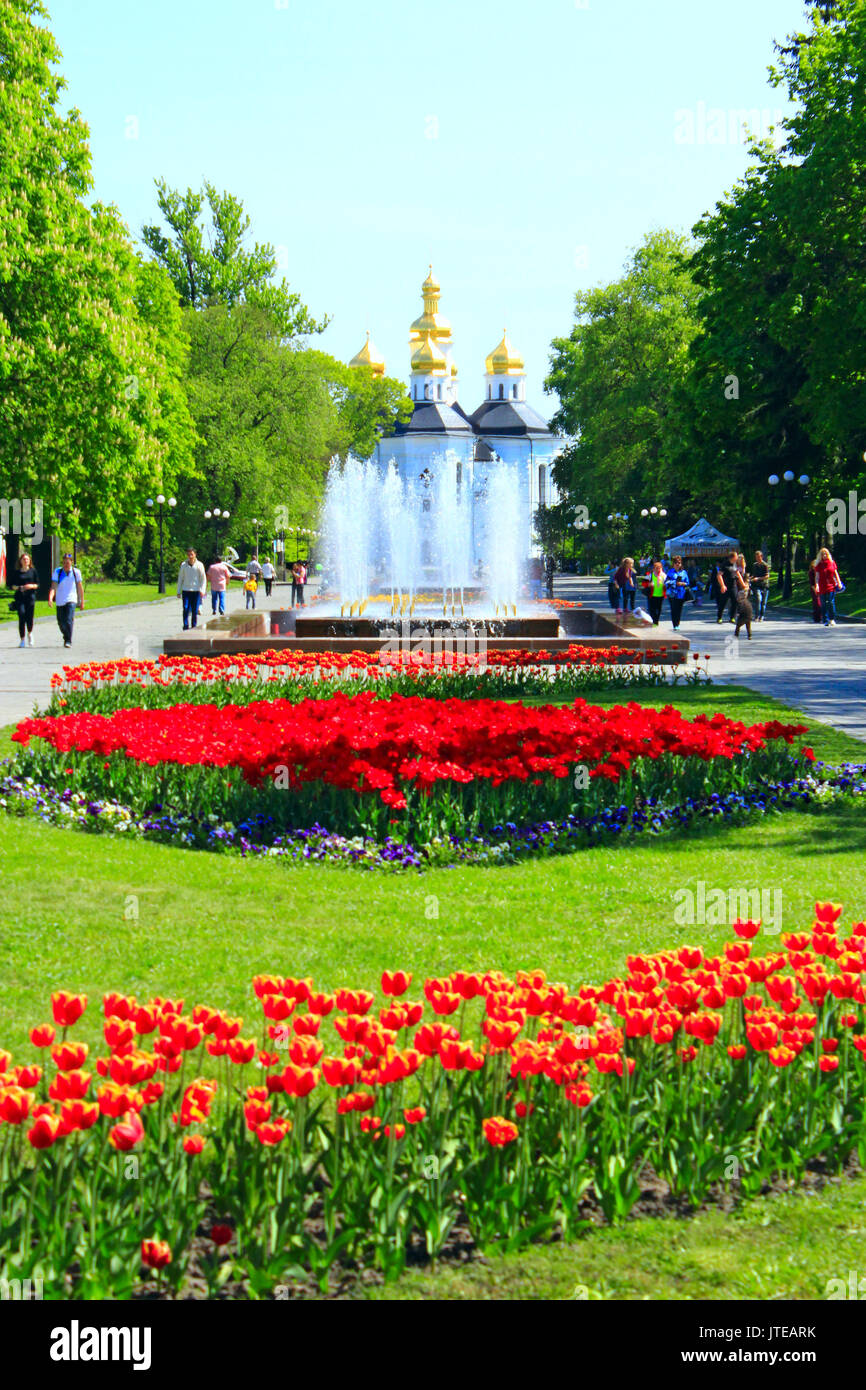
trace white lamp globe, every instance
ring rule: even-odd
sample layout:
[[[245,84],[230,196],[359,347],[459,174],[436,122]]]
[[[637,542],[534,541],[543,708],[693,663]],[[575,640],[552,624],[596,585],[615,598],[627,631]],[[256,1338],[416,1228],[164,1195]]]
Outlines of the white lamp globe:
[[[158,494],[156,498],[157,504],[162,505],[165,503],[165,496],[162,494]]]
[[[771,486],[775,486],[779,484],[780,480],[779,476],[773,473],[768,479],[768,481]]]
[[[784,480],[789,483],[794,481],[794,473],[788,469],[783,475]]]
[[[154,506],[154,502],[152,498],[148,498],[145,505],[151,508]]]
[[[803,474],[799,477],[798,481],[800,485],[805,486],[809,485],[810,479],[808,475]]]
[[[172,497],[169,497],[168,502],[169,507],[172,508],[176,506],[177,504],[176,498]]]

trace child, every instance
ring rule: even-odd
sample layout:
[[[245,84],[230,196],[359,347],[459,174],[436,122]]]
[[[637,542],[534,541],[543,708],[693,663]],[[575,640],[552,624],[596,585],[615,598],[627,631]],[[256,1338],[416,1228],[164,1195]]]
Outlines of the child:
[[[251,574],[245,581],[243,586],[246,598],[246,609],[250,608],[255,609],[256,605],[255,597],[258,585],[254,577]]]

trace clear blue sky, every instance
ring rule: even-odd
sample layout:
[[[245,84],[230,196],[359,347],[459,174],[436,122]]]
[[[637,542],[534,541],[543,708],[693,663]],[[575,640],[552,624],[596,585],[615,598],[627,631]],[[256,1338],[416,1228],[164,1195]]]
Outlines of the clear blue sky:
[[[47,0],[68,80],[67,103],[79,107],[90,126],[96,197],[116,203],[133,234],[156,217],[154,177],[185,187],[206,177],[243,198],[257,237],[280,247],[287,277],[314,312],[333,315],[320,346],[345,360],[361,346],[368,326],[393,375],[408,377],[408,326],[421,309],[419,289],[430,260],[443,288],[441,310],[452,322],[463,406],[473,410],[482,398],[484,360],[505,326],[527,362],[529,400],[548,416],[556,403],[542,392],[551,338],[571,328],[574,291],[616,277],[629,251],[656,225],[688,230],[747,167],[747,147],[731,138],[719,143],[717,111],[755,110],[772,116],[782,98],[766,81],[774,40],[803,25],[803,0],[534,0],[439,0],[433,5],[343,0]]]

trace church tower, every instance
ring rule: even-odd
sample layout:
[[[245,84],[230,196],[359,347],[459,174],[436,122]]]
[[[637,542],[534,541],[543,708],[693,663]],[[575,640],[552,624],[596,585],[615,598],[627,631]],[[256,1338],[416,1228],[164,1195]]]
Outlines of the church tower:
[[[428,401],[451,405],[457,399],[457,368],[452,356],[452,332],[450,323],[439,313],[440,286],[433,276],[431,264],[428,275],[422,285],[423,312],[410,326],[411,371],[410,394],[413,401]]]
[[[507,337],[507,330],[503,329],[503,338],[487,357],[485,363],[486,401],[509,401],[525,403],[526,397],[526,380],[524,360],[518,355]]]
[[[381,379],[385,374],[385,359],[372,342],[369,330],[368,329],[365,344],[349,362],[350,367],[366,367],[371,369],[374,378]]]

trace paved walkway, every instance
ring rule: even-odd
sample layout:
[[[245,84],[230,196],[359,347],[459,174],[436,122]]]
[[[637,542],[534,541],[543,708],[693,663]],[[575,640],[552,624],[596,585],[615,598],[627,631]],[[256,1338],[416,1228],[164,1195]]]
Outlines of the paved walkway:
[[[705,598],[701,610],[690,603],[685,606],[680,635],[689,639],[695,652],[710,654],[709,670],[715,683],[738,683],[778,699],[853,736],[866,740],[866,624],[841,624],[829,630],[812,622],[809,615],[789,614],[768,617],[761,624],[753,624],[751,643],[743,630],[738,641],[733,638],[733,624],[716,625],[716,606]],[[563,577],[556,580],[557,597],[582,600],[585,604],[608,611],[607,581]],[[672,631],[666,602],[660,630]]]
[[[687,604],[681,633],[692,641],[692,650],[711,654],[710,671],[716,683],[742,683],[760,692],[772,695],[816,718],[866,741],[866,625],[843,625],[827,630],[796,614],[773,617],[753,627],[753,640],[734,643],[731,625],[716,626],[714,604],[698,610]],[[13,622],[0,625],[0,727],[31,714],[35,701],[44,704],[50,692],[50,677],[67,665],[129,657],[144,659],[160,655],[164,638],[181,630],[180,601],[173,598],[121,608],[87,610],[76,618],[74,648],[64,651],[54,616],[36,621],[34,649],[18,649],[17,625]],[[557,596],[607,610],[606,581],[566,578],[556,580]],[[290,586],[276,585],[272,599],[273,607],[289,607]],[[243,593],[236,587],[228,595],[229,612],[243,607]],[[661,630],[670,630],[669,620],[664,618]],[[210,617],[209,597],[205,617]]]
[[[0,727],[32,714],[35,700],[44,705],[50,693],[51,675],[69,665],[123,658],[154,659],[161,654],[164,637],[176,635],[182,628],[181,601],[175,596],[161,600],[111,608],[86,610],[76,615],[72,649],[64,649],[54,614],[34,622],[34,648],[19,649],[17,621],[0,624]],[[291,585],[275,584],[270,601],[262,592],[260,602],[274,608],[289,607]],[[238,582],[227,592],[227,611],[243,610],[244,596]],[[208,621],[212,615],[209,593],[202,607],[201,619]]]

